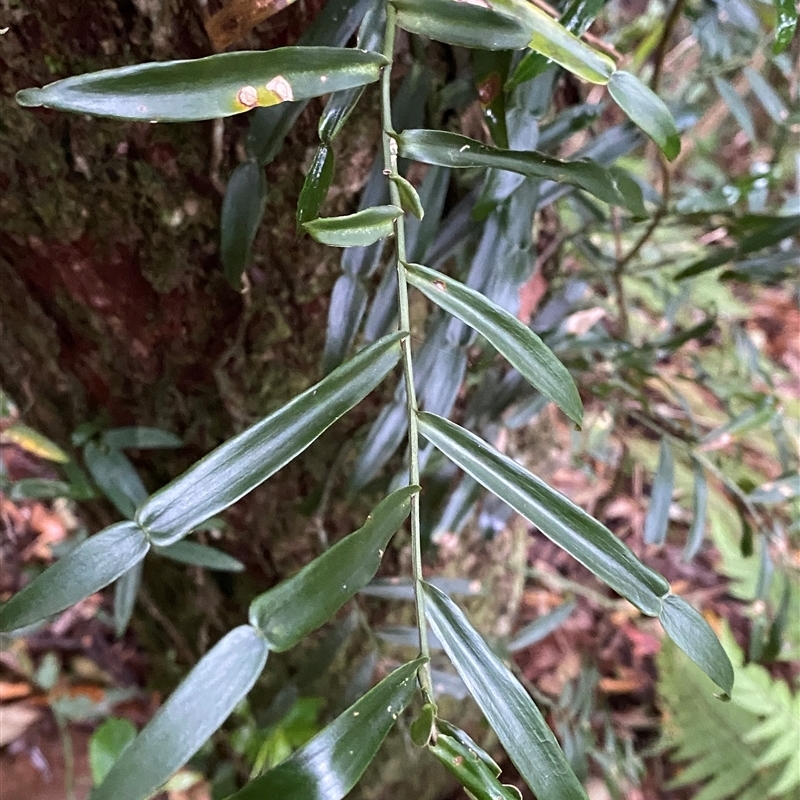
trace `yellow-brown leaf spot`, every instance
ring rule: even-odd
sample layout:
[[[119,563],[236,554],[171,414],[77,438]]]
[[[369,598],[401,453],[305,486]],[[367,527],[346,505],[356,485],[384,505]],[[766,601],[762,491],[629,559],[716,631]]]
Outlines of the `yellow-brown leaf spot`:
[[[274,93],[279,99],[279,102],[288,102],[293,100],[293,93],[291,85],[285,77],[281,76],[276,76],[266,84],[266,89],[270,92]]]
[[[245,108],[254,108],[258,103],[258,93],[255,87],[247,85],[240,88],[236,97],[238,103]]]

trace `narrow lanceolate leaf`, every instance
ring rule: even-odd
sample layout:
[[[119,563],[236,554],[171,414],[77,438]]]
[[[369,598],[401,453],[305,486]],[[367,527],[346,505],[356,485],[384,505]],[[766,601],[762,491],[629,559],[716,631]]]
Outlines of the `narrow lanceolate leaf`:
[[[256,160],[252,159],[237,166],[230,177],[222,206],[220,226],[220,253],[225,277],[234,288],[241,289],[241,276],[249,264],[251,249],[261,221],[267,196],[267,185],[263,167]]]
[[[662,609],[659,619],[666,632],[679,648],[691,658],[722,690],[728,699],[733,688],[734,676],[733,668],[725,651],[711,628],[702,616],[683,599],[671,594],[664,598]]]
[[[244,564],[237,559],[215,548],[204,545],[198,542],[188,541],[179,541],[165,547],[155,547],[153,552],[178,562],[218,571],[239,572],[244,570]]]
[[[564,161],[535,151],[519,151],[496,148],[458,134],[431,130],[408,130],[397,136],[400,155],[406,158],[434,165],[456,168],[486,167],[507,170],[532,177],[539,177],[576,186],[613,205],[628,207],[625,199],[608,170],[589,160]]]
[[[488,766],[473,749],[454,738],[440,732],[437,736],[435,742],[431,742],[428,746],[429,751],[440,761],[477,800],[519,800],[521,796],[517,788],[503,785]]]
[[[287,760],[251,782],[227,800],[264,800],[269,797],[284,800],[342,800],[354,787],[374,757],[387,734],[409,702],[416,688],[415,674],[425,660],[419,659],[402,666],[390,674]]]
[[[401,208],[391,205],[385,205],[362,210],[350,215],[317,219],[304,223],[303,227],[314,239],[323,244],[338,247],[367,246],[392,234],[394,221],[404,213]]]
[[[559,24],[575,35],[580,36],[587,30],[605,3],[605,0],[572,0],[559,20]],[[509,90],[519,84],[534,78],[548,67],[552,61],[538,52],[530,52],[521,59],[513,75],[506,85]]]
[[[675,280],[681,280],[698,275],[734,260],[740,259],[752,253],[777,244],[790,237],[796,236],[800,226],[800,215],[790,215],[786,216],[768,217],[761,218],[752,231],[742,236],[734,247],[721,247],[711,248],[710,254],[688,266],[675,275]]]
[[[326,335],[322,361],[323,374],[327,374],[343,362],[359,330],[368,299],[368,290],[359,276],[344,273],[336,280],[330,297]]]
[[[273,651],[280,652],[290,649],[305,636],[328,620],[350,599],[370,582],[376,573],[387,544],[409,513],[411,496],[420,490],[418,486],[410,486],[396,491],[386,498],[372,511],[363,527],[343,539],[302,569],[294,576],[256,598],[250,606],[249,618],[252,625],[258,629]]]
[[[250,626],[240,626],[230,632],[202,658],[131,744],[124,750],[102,783],[92,794],[92,800],[144,800],[153,794],[182,766],[189,760],[221,725],[252,687],[263,669],[269,652],[266,643]]]
[[[321,142],[329,145],[340,132],[359,100],[363,91],[363,86],[331,94],[319,121],[318,130]],[[384,3],[377,3],[371,2],[360,26],[356,44],[357,49],[372,51],[378,51],[382,48],[386,19],[386,7]]]
[[[526,0],[495,0],[496,3],[514,15],[527,29],[530,35],[528,47],[553,61],[585,81],[598,84],[607,83],[617,67],[610,57],[595,50],[544,11]]]
[[[775,38],[773,45],[773,53],[777,55],[783,52],[787,49],[793,38],[797,26],[798,14],[797,8],[795,0],[774,0],[774,6],[776,15]]]
[[[173,433],[157,428],[142,426],[127,426],[107,430],[102,435],[103,443],[110,447],[118,449],[171,449],[183,447],[183,441]]]
[[[134,522],[121,522],[91,537],[47,569],[0,608],[0,631],[9,631],[37,622],[66,609],[111,583],[142,560],[150,547],[142,532]]]
[[[560,627],[569,617],[576,608],[576,602],[572,600],[563,603],[550,612],[541,616],[526,626],[518,632],[507,646],[508,652],[513,653],[531,646],[544,639]]]
[[[510,16],[499,12],[482,3],[459,2],[455,0],[391,0],[397,11],[397,24],[409,32],[425,35],[435,40],[453,45],[471,48],[494,50],[517,50],[527,47],[530,39],[530,33],[522,23]]]
[[[35,456],[58,463],[65,463],[70,460],[69,456],[59,447],[49,439],[28,426],[20,423],[14,423],[2,432],[0,439],[3,443],[12,443]]]
[[[376,81],[386,60],[382,55],[353,49],[321,47],[288,47],[269,50],[225,53],[194,60],[149,63],[79,75],[52,83],[42,88],[24,89],[16,94],[17,103],[24,106],[40,106],[93,115],[145,121],[185,121],[210,119],[238,114],[257,107],[267,107],[287,101],[296,101]]]
[[[679,154],[681,147],[680,136],[671,113],[662,100],[648,87],[632,74],[619,70],[611,75],[608,85],[609,92],[614,100],[633,122],[656,143],[668,159],[672,160]]]
[[[136,728],[129,720],[121,718],[107,718],[93,733],[89,743],[88,754],[94,785],[101,783],[121,753],[136,736]]]
[[[401,332],[380,339],[283,407],[219,447],[165,487],[151,496],[138,513],[138,521],[151,535],[155,544],[164,545],[177,541],[198,525],[223,510],[264,481],[302,452],[331,425],[375,388],[399,361]]]
[[[549,800],[586,800],[586,795],[568,763],[564,754],[537,707],[522,686],[471,625],[461,610],[443,593],[426,582],[423,586],[426,615],[433,631],[442,644],[453,664],[522,777],[537,796]]]
[[[687,536],[687,540],[682,559],[687,562],[692,560],[699,550],[703,542],[705,531],[708,500],[708,485],[703,467],[697,460],[693,459],[694,488],[693,493],[693,518],[691,527]]]
[[[317,149],[307,174],[298,200],[296,217],[299,228],[309,221],[317,218],[321,207],[325,199],[333,177],[334,163],[334,156],[331,147],[326,144],[321,144]]]
[[[669,585],[664,578],[641,563],[629,548],[608,529],[565,497],[473,434],[446,419],[424,412],[419,415],[419,431],[450,459],[476,480],[536,526],[547,536],[644,613],[656,617],[661,611],[661,598],[669,592]]]
[[[644,542],[649,544],[664,545],[669,524],[669,512],[673,494],[674,482],[674,462],[672,452],[668,441],[662,438],[660,445],[659,458],[650,496],[650,502],[644,526]]]
[[[536,388],[560,407],[576,423],[581,424],[583,412],[581,400],[573,380],[568,371],[541,339],[512,315],[472,289],[431,269],[415,264],[405,264],[407,280],[436,304],[480,333],[494,347]]]
[[[400,200],[400,204],[404,212],[413,214],[417,219],[421,220],[424,216],[424,210],[418,193],[414,186],[407,180],[399,175],[392,175],[391,180],[397,188]]]
[[[133,465],[124,453],[118,450],[97,444],[93,441],[88,441],[84,447],[83,452],[86,465],[94,481],[108,499],[124,518],[133,518],[137,507],[147,499],[147,492]]]
[[[140,560],[137,564],[118,578],[114,586],[113,614],[115,635],[119,638],[123,636],[132,616],[141,582],[142,571],[144,562]]]

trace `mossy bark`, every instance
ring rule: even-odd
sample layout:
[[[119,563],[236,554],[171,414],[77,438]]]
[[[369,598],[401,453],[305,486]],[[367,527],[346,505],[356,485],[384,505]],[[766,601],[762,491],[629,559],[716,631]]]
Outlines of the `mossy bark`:
[[[215,178],[235,167],[243,121],[227,121],[221,149],[213,144],[213,123],[178,125],[129,124],[16,107],[14,91],[91,70],[156,59],[195,57],[211,53],[196,4],[174,0],[105,1],[86,8],[84,4],[17,3],[2,22],[0,121],[0,383],[23,408],[25,420],[69,450],[70,433],[82,423],[99,418],[106,425],[149,424],[180,434],[188,444],[182,451],[133,454],[149,489],[156,489],[218,443],[280,405],[318,379],[328,295],[337,274],[338,253],[295,236],[294,206],[303,178],[300,168],[316,141],[314,104],[291,134],[281,155],[268,169],[269,205],[255,245],[248,292],[237,293],[223,280],[218,255],[220,197]],[[250,599],[319,553],[312,516],[316,496],[344,442],[375,413],[375,400],[361,405],[298,459],[228,512],[224,547],[247,564],[247,573],[226,581],[158,559],[148,559],[134,628],[161,689],[169,689],[212,642],[242,619]],[[388,758],[361,791],[365,798],[387,796],[380,787],[392,786],[392,797],[434,798],[448,781],[437,766],[408,769],[405,740],[398,736]],[[340,147],[338,180],[331,204],[340,212],[348,208],[365,177],[378,134],[378,120],[364,116]],[[315,3],[293,5],[254,35],[254,47],[290,43],[307,23]],[[355,641],[317,690],[332,696],[340,691],[367,643]],[[332,539],[356,527],[368,507],[365,502],[336,507],[328,522]],[[81,510],[98,527],[114,520],[109,508],[99,502]],[[274,676],[291,675],[301,668],[306,650],[279,662]],[[493,618],[499,594],[484,603]]]

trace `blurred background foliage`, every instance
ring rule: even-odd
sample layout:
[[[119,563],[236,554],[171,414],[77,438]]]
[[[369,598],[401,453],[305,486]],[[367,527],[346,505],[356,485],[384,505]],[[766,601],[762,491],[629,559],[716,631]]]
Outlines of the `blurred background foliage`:
[[[601,519],[699,606],[721,635],[736,668],[737,688],[730,705],[715,704],[703,677],[648,621],[609,593],[430,448],[424,451],[424,524],[431,573],[447,590],[460,595],[540,702],[591,798],[793,798],[800,783],[797,677],[800,672],[800,311],[798,307],[800,171],[797,39],[776,54],[776,11],[762,0],[615,0],[589,3],[581,30],[664,97],[682,130],[682,152],[668,165],[598,87],[582,85],[545,61],[455,50],[417,38],[406,39],[395,128],[444,127],[496,144],[595,159],[642,192],[641,215],[610,210],[570,187],[503,172],[405,166],[427,209],[423,221],[409,220],[409,257],[453,274],[529,324],[570,368],[588,411],[583,429],[575,430],[467,328],[419,300],[412,309],[419,394],[427,411],[455,416]],[[249,119],[166,133],[40,116],[22,124],[5,96],[0,127],[3,303],[2,452],[2,599],[118,512],[124,516],[179,466],[275,406],[394,325],[395,279],[382,244],[348,249],[340,261],[295,234],[295,200],[316,160],[331,160],[325,214],[382,203],[381,163],[373,165],[377,95],[368,87],[341,136],[316,139],[321,103],[257,110]],[[406,430],[401,385],[248,506],[208,525],[195,541],[164,549],[106,598],[93,598],[1,651],[2,771],[20,787],[55,770],[53,797],[82,793],[157,706],[161,696],[240,610],[249,586],[271,584],[348,527],[345,496],[365,504],[396,480]],[[403,582],[379,580],[298,659],[275,659],[253,697],[168,788],[170,798],[225,796],[238,776],[257,774],[291,753],[369,684],[377,666],[414,643],[410,614],[390,615],[382,599],[411,596]],[[108,4],[88,26],[104,34],[88,43],[71,12],[3,3],[5,89],[145,57],[196,56],[229,46],[262,47],[282,43],[343,43],[355,33],[368,2],[343,19],[316,15],[321,3],[298,3],[265,22],[238,1],[205,12],[189,3]],[[407,785],[389,761],[363,790],[366,799]],[[455,674],[437,670],[437,690],[463,703],[465,689]],[[217,12],[241,20],[234,35]],[[118,230],[111,251],[97,244]],[[191,609],[170,622],[175,605]],[[40,137],[40,153],[23,152]]]

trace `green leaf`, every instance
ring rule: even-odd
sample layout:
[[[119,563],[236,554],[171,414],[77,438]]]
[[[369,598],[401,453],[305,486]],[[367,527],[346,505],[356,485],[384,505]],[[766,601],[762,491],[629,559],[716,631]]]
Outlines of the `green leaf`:
[[[407,180],[398,174],[390,176],[390,180],[394,183],[398,190],[400,200],[400,204],[404,212],[413,214],[417,219],[422,220],[424,216],[424,210],[419,196],[414,186]]]
[[[757,141],[757,136],[754,123],[750,112],[750,108],[732,84],[717,76],[713,76],[712,80],[717,91],[728,107],[731,113],[751,142]]]
[[[399,361],[401,332],[380,339],[283,407],[219,447],[150,498],[138,512],[138,523],[151,534],[154,544],[167,545],[177,541],[201,523],[231,505],[299,455],[323,432],[374,389]]]
[[[96,484],[124,518],[131,519],[135,514],[136,508],[147,499],[147,492],[130,460],[121,451],[90,441],[84,445],[83,453],[86,466]]]
[[[136,728],[128,719],[111,717],[107,719],[95,730],[90,739],[88,749],[88,756],[94,785],[99,785],[106,776],[121,753],[136,736]]]
[[[378,569],[385,547],[409,513],[411,497],[419,491],[419,486],[410,486],[396,491],[383,500],[371,513],[362,527],[337,543],[299,571],[296,575],[256,598],[250,606],[249,617],[250,623],[259,630],[273,651],[282,652],[291,648],[304,637],[332,617],[344,604],[371,581]]]
[[[230,176],[222,206],[220,225],[220,254],[224,274],[229,283],[237,290],[241,288],[241,278],[249,263],[252,246],[262,218],[267,195],[267,186],[263,167],[256,161],[251,159],[238,165]]]
[[[793,40],[797,24],[798,13],[795,0],[774,0],[774,5],[776,17],[775,32],[775,39],[773,45],[773,54],[779,54],[785,51]]]
[[[269,650],[263,639],[250,626],[240,626],[231,631],[203,657],[134,740],[123,752],[101,785],[93,793],[92,800],[144,800],[153,794],[182,766],[188,761],[220,726],[250,690],[264,668]]]
[[[704,538],[706,523],[708,500],[708,485],[704,470],[700,462],[693,458],[692,461],[694,482],[693,497],[693,518],[691,527],[687,536],[687,540],[683,554],[683,560],[687,562],[694,558],[701,546]]]
[[[33,455],[46,460],[58,463],[65,463],[70,460],[69,456],[59,447],[49,439],[30,427],[21,423],[14,423],[0,433],[0,442],[14,444]]]
[[[154,552],[175,561],[218,571],[239,572],[244,570],[244,564],[237,559],[215,548],[191,541],[179,541],[165,547],[155,547]]]
[[[483,114],[483,118],[491,136],[492,143],[501,148],[509,148],[507,116],[507,95],[504,87],[509,71],[513,54],[509,51],[495,51],[475,50],[472,55],[475,85]]]
[[[114,586],[113,614],[115,635],[119,638],[124,635],[133,613],[141,581],[143,561],[139,561],[137,564],[118,578]]]
[[[303,226],[306,222],[317,218],[321,206],[325,199],[333,177],[334,167],[334,157],[332,149],[326,144],[320,144],[316,151],[303,185],[298,201],[296,219],[298,228]]]
[[[675,276],[675,280],[681,280],[698,275],[717,267],[738,259],[753,252],[775,245],[788,238],[797,235],[800,230],[800,215],[759,218],[754,230],[740,238],[736,246],[732,247],[714,248],[711,254],[695,262],[682,270]]]
[[[383,205],[362,210],[350,215],[316,219],[303,224],[303,228],[317,241],[326,245],[340,247],[367,246],[393,233],[394,221],[402,215],[402,209],[393,205]]]
[[[617,66],[610,57],[595,50],[544,11],[526,0],[494,0],[495,4],[500,6],[514,15],[528,30],[531,37],[528,43],[529,48],[543,55],[585,81],[598,84],[607,84]]]
[[[14,501],[18,501],[31,499],[50,500],[62,497],[73,497],[73,491],[71,485],[63,481],[43,478],[24,478],[13,483],[8,490],[8,498]]]
[[[110,429],[104,432],[101,437],[104,444],[109,447],[117,449],[171,449],[183,447],[183,442],[181,438],[170,432],[157,428],[142,426],[129,426]]]
[[[757,404],[709,432],[701,441],[702,446],[706,446],[723,438],[732,439],[764,426],[776,415],[776,400],[771,394],[763,397]]]
[[[322,372],[327,374],[340,365],[345,358],[358,332],[368,299],[368,292],[363,282],[358,276],[345,273],[338,277],[331,292],[328,313],[328,318],[325,343],[322,360]]]
[[[644,525],[644,543],[649,544],[663,545],[665,541],[669,523],[669,512],[673,494],[674,484],[674,462],[672,452],[667,440],[663,437],[660,444],[659,457],[650,498],[650,502]]]
[[[435,165],[456,168],[484,167],[508,170],[531,177],[545,178],[561,183],[572,184],[613,205],[628,207],[626,202],[610,172],[596,163],[585,159],[565,161],[534,151],[505,150],[489,146],[459,134],[424,129],[420,130],[407,130],[397,136],[400,155],[409,159]]]
[[[681,147],[680,136],[670,111],[661,99],[648,87],[632,74],[618,69],[611,75],[608,85],[609,92],[614,100],[632,121],[656,143],[668,159],[672,160],[679,154]]]
[[[431,269],[415,264],[405,264],[407,280],[436,304],[480,333],[499,352],[536,388],[560,407],[574,421],[580,425],[583,415],[583,408],[577,389],[569,372],[537,335],[512,315],[472,289]]]
[[[477,800],[520,800],[520,794],[516,788],[502,785],[494,773],[474,750],[457,739],[440,732],[434,741],[427,746],[429,750],[459,781]]]
[[[296,45],[309,46],[327,46],[339,48],[344,47],[358,28],[373,0],[328,0],[304,29]],[[250,126],[247,139],[248,148],[254,157],[264,166],[272,161],[280,150],[286,137],[307,105],[307,100],[294,103],[256,109],[250,116]]]
[[[62,611],[106,586],[143,559],[149,548],[149,544],[143,533],[134,522],[121,522],[106,529],[83,542],[47,569],[0,608],[0,631],[10,631],[37,622]]]
[[[577,605],[575,601],[571,600],[563,603],[550,612],[539,617],[519,631],[507,646],[508,653],[513,653],[531,646],[544,639],[560,627],[574,611]]]
[[[425,659],[419,659],[402,666],[390,674],[287,760],[251,782],[227,800],[263,800],[268,797],[283,800],[342,800],[356,784],[374,757],[387,734],[409,702],[416,689],[415,674]]]
[[[637,219],[648,219],[648,214],[644,202],[642,189],[638,182],[625,170],[620,167],[612,165],[608,168],[611,175],[612,175],[617,187],[625,201],[625,205]]]
[[[64,111],[133,120],[170,122],[215,119],[285,102],[301,100],[376,81],[387,60],[381,55],[353,49],[322,47],[287,47],[269,50],[225,53],[194,60],[149,63],[79,75],[52,83],[42,88],[24,89],[16,94],[17,103],[27,107],[44,106]]]
[[[330,144],[340,132],[359,100],[363,92],[363,86],[332,94],[327,103],[320,117],[318,128],[319,137],[323,144]],[[386,4],[371,2],[365,14],[358,33],[356,47],[362,50],[373,51],[378,51],[382,49],[386,20]]]
[[[427,745],[436,732],[435,719],[435,709],[433,705],[426,702],[423,706],[419,715],[412,723],[409,729],[410,738],[415,745],[419,747],[423,747]]]
[[[445,419],[424,412],[419,414],[419,431],[450,459],[476,480],[536,526],[547,536],[644,613],[656,617],[661,611],[661,598],[669,592],[669,585],[664,578],[641,563],[627,546],[600,523],[565,497],[473,434]]]
[[[408,32],[425,35],[437,41],[457,46],[493,50],[518,50],[526,47],[531,39],[528,30],[518,20],[478,3],[458,2],[454,0],[390,0],[397,11],[397,24]]]
[[[607,0],[572,0],[559,20],[559,24],[575,35],[580,36],[587,30]],[[506,85],[510,89],[539,75],[553,62],[539,52],[529,52],[520,61],[513,75]]]
[[[744,72],[751,89],[768,115],[776,125],[784,125],[788,120],[789,112],[777,92],[761,74],[750,67],[745,67]]]
[[[767,505],[781,504],[800,496],[800,474],[796,473],[792,473],[766,483],[755,489],[750,494],[748,499],[752,502]]]
[[[725,651],[711,628],[702,616],[683,599],[671,594],[664,598],[661,612],[659,619],[666,632],[679,648],[685,653],[722,689],[728,699],[733,689],[734,674],[732,665]]]
[[[426,615],[433,631],[441,642],[453,664],[522,777],[537,796],[551,800],[586,800],[586,795],[570,767],[562,750],[530,696],[474,629],[460,609],[444,594],[430,584],[423,583]]]

